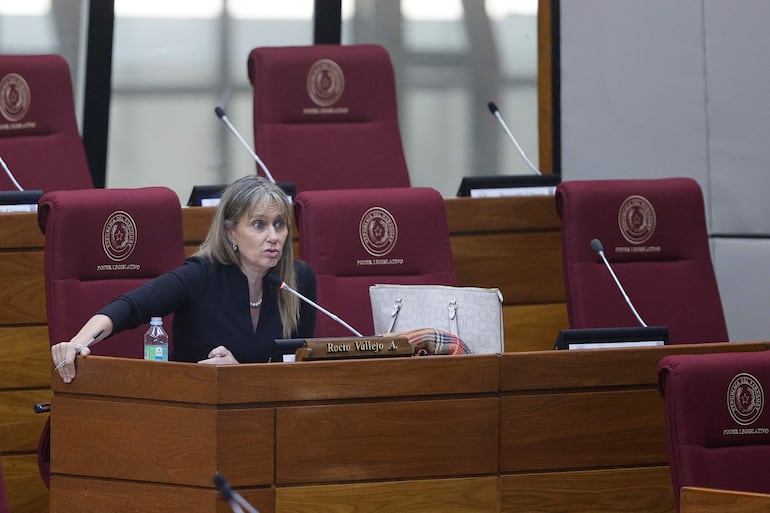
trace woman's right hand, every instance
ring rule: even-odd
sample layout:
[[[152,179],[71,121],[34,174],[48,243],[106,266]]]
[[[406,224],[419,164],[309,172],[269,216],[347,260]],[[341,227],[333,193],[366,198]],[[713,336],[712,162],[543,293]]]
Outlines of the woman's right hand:
[[[110,318],[102,314],[97,314],[92,317],[86,323],[74,337],[69,341],[58,343],[52,346],[51,353],[54,369],[65,383],[70,383],[76,376],[75,360],[78,354],[85,356],[89,355],[91,351],[88,345],[99,342],[110,335],[113,329],[113,324]]]
[[[75,378],[76,374],[75,359],[78,353],[85,355],[90,354],[90,349],[86,347],[81,349],[79,344],[70,340],[69,342],[61,342],[51,347],[51,352],[54,368],[65,383],[69,383]]]

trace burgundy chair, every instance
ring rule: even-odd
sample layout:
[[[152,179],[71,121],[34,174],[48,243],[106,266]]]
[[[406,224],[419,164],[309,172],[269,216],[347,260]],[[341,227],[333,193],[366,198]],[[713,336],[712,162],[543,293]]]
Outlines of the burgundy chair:
[[[764,390],[770,391],[770,351],[756,352],[726,353],[695,355],[675,355],[664,357],[658,365],[660,390],[665,402],[665,414],[668,439],[669,461],[675,499],[678,509],[681,487],[691,486],[770,494],[770,409],[765,408],[766,397]]]
[[[591,247],[592,238],[600,240],[607,258],[641,318],[649,325],[668,326],[670,344],[728,341],[728,336],[721,301],[710,255],[702,194],[697,182],[688,178],[566,181],[557,186],[556,204],[562,223],[563,270],[570,328],[630,327],[639,325],[615,284],[608,270]]]
[[[120,294],[130,290],[161,274],[182,265],[185,256],[180,203],[176,193],[164,186],[133,189],[97,189],[48,192],[40,198],[38,210],[39,226],[45,235],[44,268],[49,342],[53,344],[70,339],[93,314]],[[148,325],[119,333],[93,346],[91,354],[143,359],[143,335]],[[48,484],[48,428],[47,424],[39,445],[39,463],[44,481]],[[170,334],[171,319],[169,315],[164,324]],[[147,311],[148,317],[155,314]]]
[[[387,188],[373,189],[301,192],[296,198],[295,205],[299,236],[299,256],[312,265],[317,275],[317,302],[350,324],[364,335],[372,335],[374,330],[369,295],[369,286],[379,283],[457,285],[443,198],[431,188]],[[324,315],[318,314],[315,333],[316,337],[351,336],[349,331]]]
[[[248,61],[248,74],[253,87],[253,117],[255,149],[277,180],[294,182],[298,191],[361,188],[408,187],[410,183],[400,135],[393,68],[387,51],[378,45],[316,45],[300,47],[268,47],[252,49]]]
[[[93,186],[81,138],[76,123],[72,85],[69,69],[65,60],[57,55],[0,55],[0,155],[23,189],[56,190],[85,189]],[[6,173],[0,171],[0,190],[16,190],[16,187]]]

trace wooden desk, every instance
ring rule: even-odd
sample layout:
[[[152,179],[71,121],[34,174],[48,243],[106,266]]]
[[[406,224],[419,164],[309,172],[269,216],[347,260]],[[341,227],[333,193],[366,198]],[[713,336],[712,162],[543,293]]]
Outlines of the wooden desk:
[[[674,506],[666,454],[663,402],[657,391],[657,362],[667,354],[767,350],[766,343],[727,343],[611,350],[542,352],[225,366],[218,367],[93,357],[81,361],[79,377],[70,385],[54,382],[51,513],[114,511],[223,511],[210,478],[217,469],[263,513],[310,513],[320,511],[355,511],[359,513],[461,511],[484,513],[532,511],[570,513],[674,513]]]
[[[211,479],[217,470],[263,513],[274,511],[317,511],[322,496],[335,503],[357,502],[359,511],[383,511],[379,504],[396,500],[393,494],[404,496],[392,511],[450,511],[458,506],[462,510],[495,513],[497,501],[496,471],[499,448],[499,359],[495,354],[463,357],[410,358],[282,364],[258,364],[220,367],[92,357],[80,362],[80,374],[72,385],[53,384],[51,512],[165,512],[221,511]],[[396,507],[415,503],[416,496],[423,506],[406,509]]]
[[[680,513],[767,513],[770,509],[770,495],[735,491],[689,487],[682,487],[680,501]]]

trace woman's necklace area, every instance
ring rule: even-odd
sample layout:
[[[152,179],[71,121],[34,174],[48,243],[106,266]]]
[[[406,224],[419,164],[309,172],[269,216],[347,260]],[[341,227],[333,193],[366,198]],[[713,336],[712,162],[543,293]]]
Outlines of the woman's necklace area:
[[[254,302],[250,301],[249,302],[249,307],[255,309],[260,307],[263,301],[263,298],[258,299],[260,300]]]

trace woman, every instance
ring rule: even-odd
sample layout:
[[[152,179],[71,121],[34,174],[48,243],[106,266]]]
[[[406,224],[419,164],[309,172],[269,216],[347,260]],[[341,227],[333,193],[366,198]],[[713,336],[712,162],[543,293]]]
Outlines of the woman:
[[[179,267],[121,296],[92,316],[70,341],[52,346],[52,359],[63,381],[68,384],[76,376],[74,361],[77,354],[89,355],[90,349],[82,346],[96,333],[93,343],[97,343],[114,333],[148,322],[151,317],[174,313],[172,330],[173,350],[171,360],[209,364],[227,364],[269,361],[275,338],[308,338],[313,336],[315,325],[315,310],[292,294],[281,291],[264,278],[269,273],[274,273],[285,283],[315,301],[316,295],[316,275],[309,265],[293,258],[291,227],[291,204],[281,189],[265,179],[255,176],[247,176],[236,181],[224,191],[207,236],[197,252]]]

